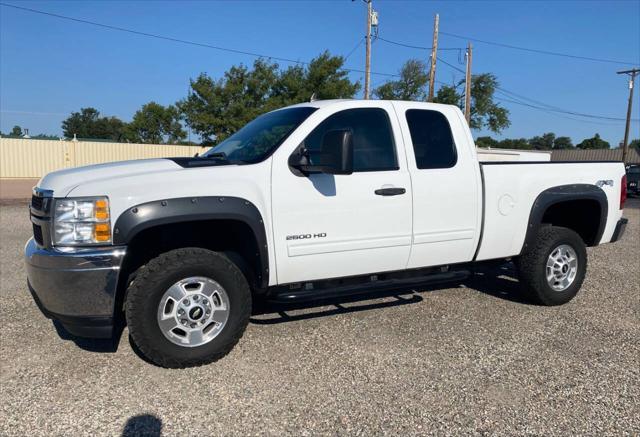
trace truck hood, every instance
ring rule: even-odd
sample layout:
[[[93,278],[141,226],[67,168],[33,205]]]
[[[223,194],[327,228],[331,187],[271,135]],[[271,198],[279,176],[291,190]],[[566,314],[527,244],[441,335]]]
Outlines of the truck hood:
[[[218,160],[191,158],[162,158],[119,162],[67,169],[51,173],[42,178],[38,185],[41,189],[53,191],[53,197],[82,197],[105,196],[109,198],[110,214],[114,223],[126,209],[137,205],[160,200],[217,196],[242,198],[254,204],[265,218],[270,207],[269,202],[271,167],[271,159],[249,165],[239,165]]]
[[[132,176],[165,172],[183,168],[175,162],[169,159],[143,159],[141,160],[135,160],[101,164],[66,169],[53,172],[46,175],[39,181],[37,186],[40,188],[53,191],[56,197],[65,197],[76,187],[83,184],[127,176]]]

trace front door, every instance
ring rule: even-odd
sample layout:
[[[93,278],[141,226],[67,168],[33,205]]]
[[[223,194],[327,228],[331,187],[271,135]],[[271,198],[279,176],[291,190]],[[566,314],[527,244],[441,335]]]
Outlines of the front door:
[[[371,102],[367,108],[339,109],[319,109],[322,119],[301,142],[312,154],[320,149],[320,143],[325,132],[336,129],[349,129],[353,132],[354,150],[354,172],[350,175],[313,174],[307,176],[295,175],[288,166],[286,157],[282,155],[274,157],[272,172],[272,208],[278,284],[289,283],[404,269],[408,261],[411,245],[412,217],[411,184],[396,117],[391,104],[384,102]],[[296,149],[289,147],[286,154]]]

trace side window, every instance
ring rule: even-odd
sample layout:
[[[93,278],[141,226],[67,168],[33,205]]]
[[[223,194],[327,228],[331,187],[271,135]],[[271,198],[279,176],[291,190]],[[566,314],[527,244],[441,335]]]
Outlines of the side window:
[[[405,112],[410,132],[415,156],[418,169],[449,168],[455,166],[457,159],[456,149],[449,123],[445,116],[441,113],[437,111],[412,109]]]
[[[391,125],[386,111],[379,108],[360,108],[341,111],[330,116],[316,127],[303,142],[304,147],[310,152],[310,158],[313,163],[313,156],[320,151],[323,137],[326,132],[338,129],[349,129],[353,132],[354,152],[354,171],[372,171],[397,170],[398,166]]]

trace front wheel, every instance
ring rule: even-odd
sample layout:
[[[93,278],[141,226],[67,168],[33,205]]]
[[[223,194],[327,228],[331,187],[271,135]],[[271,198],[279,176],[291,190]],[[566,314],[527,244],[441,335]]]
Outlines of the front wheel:
[[[574,231],[565,227],[545,226],[539,230],[535,243],[524,252],[516,261],[521,284],[531,299],[540,304],[550,306],[563,304],[569,302],[577,294],[580,289],[586,273],[587,259],[586,247],[581,237]]]
[[[153,259],[140,269],[127,291],[125,302],[125,314],[131,338],[144,356],[157,365],[173,368],[190,367],[209,363],[226,356],[240,339],[247,325],[251,311],[251,295],[248,283],[238,267],[223,254],[199,248],[186,248],[169,251]]]

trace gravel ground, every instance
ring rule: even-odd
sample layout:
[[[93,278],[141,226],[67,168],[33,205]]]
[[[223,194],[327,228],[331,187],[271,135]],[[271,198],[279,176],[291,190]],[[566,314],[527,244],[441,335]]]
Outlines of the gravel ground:
[[[183,370],[163,370],[144,361],[132,350],[125,331],[118,344],[61,337],[50,321],[42,317],[27,291],[21,250],[31,231],[24,206],[0,206],[1,327],[0,435],[146,435],[349,434],[632,434],[640,434],[640,317],[639,263],[640,201],[633,200],[625,213],[630,220],[624,240],[589,250],[590,265],[582,291],[574,301],[562,307],[548,308],[531,305],[519,299],[516,282],[505,269],[503,276],[479,275],[465,284],[335,305],[309,306],[303,309],[271,308],[275,312],[255,316],[240,344],[226,358],[209,366]]]

